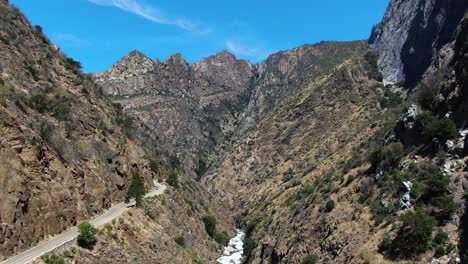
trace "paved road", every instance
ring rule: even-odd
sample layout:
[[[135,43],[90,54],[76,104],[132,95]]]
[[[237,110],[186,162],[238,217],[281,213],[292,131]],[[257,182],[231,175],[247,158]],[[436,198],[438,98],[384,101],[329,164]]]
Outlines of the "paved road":
[[[36,246],[15,256],[12,257],[5,261],[0,263],[1,264],[23,264],[30,263],[41,256],[66,243],[72,240],[78,236],[78,232],[76,227],[66,232],[58,235],[53,238],[49,240],[41,242]],[[120,215],[130,207],[135,206],[135,201],[132,200],[130,203],[120,203],[112,207],[102,215],[89,222],[96,227],[101,226],[111,221]],[[167,186],[160,184],[155,181],[154,183],[156,188],[152,191],[146,194],[145,197],[149,197],[159,195],[163,193]]]

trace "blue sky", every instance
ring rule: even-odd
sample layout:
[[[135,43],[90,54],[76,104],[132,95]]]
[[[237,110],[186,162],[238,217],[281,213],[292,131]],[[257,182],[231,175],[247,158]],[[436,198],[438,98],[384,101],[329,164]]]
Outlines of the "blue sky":
[[[123,56],[133,50],[139,50],[152,58],[163,60],[175,53],[181,53],[187,61],[192,62],[226,49],[240,58],[256,62],[263,60],[270,54],[278,51],[292,48],[308,43],[312,44],[324,40],[336,40],[340,41],[365,39],[369,37],[372,26],[380,21],[390,0],[361,0],[357,1],[343,0],[237,0],[233,1],[209,0],[47,0],[40,1],[22,0],[9,1],[19,7],[26,15],[33,25],[41,25],[44,29],[45,34],[69,56],[81,62],[85,72],[99,72],[108,68]]]

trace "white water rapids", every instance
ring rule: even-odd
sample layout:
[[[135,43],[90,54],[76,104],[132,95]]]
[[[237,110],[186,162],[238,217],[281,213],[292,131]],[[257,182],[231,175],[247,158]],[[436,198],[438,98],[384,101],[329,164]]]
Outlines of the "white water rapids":
[[[240,264],[242,263],[243,251],[243,246],[244,242],[245,234],[242,230],[237,230],[237,232],[236,236],[232,238],[229,242],[228,247],[227,245],[224,249],[223,256],[222,256],[217,259],[217,263],[220,264]]]

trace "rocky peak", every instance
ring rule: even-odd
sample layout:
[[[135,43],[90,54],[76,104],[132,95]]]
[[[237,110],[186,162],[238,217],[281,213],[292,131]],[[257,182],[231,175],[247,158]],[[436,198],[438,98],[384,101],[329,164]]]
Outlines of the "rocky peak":
[[[441,51],[448,53],[445,57],[446,64],[451,59],[452,49],[445,47],[452,42],[457,28],[465,12],[468,8],[468,0],[392,0],[381,23],[377,25],[373,28],[369,42],[373,48],[377,50],[379,57],[378,62],[386,82],[395,82],[405,80],[407,86],[412,87],[422,77],[433,61]]]
[[[132,77],[133,76],[142,75],[146,74],[154,69],[154,65],[152,60],[141,52],[135,50],[124,56],[121,60],[120,60],[114,64],[111,68],[104,72],[94,75],[98,78],[107,78],[124,80]]]
[[[163,63],[167,65],[185,67],[183,68],[188,68],[189,66],[189,64],[183,57],[180,53],[176,53],[167,58]]]

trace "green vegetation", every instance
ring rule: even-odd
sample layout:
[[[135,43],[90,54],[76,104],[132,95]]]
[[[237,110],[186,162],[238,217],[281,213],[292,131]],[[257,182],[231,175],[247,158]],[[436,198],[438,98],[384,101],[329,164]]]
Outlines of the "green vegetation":
[[[112,105],[114,109],[116,117],[115,118],[115,124],[116,124],[121,127],[126,135],[130,135],[134,125],[132,117],[128,115],[123,111],[123,107],[119,104],[117,103],[112,104]]]
[[[220,244],[224,246],[227,246],[229,242],[230,239],[228,233],[226,231],[222,231],[216,230],[215,234],[214,235],[214,239]]]
[[[204,216],[202,219],[204,223],[206,232],[207,232],[209,236],[213,238],[216,232],[216,220],[214,216],[208,215],[209,216]]]
[[[399,142],[397,143],[392,143],[384,147],[380,146],[375,149],[371,154],[369,158],[374,172],[386,172],[390,171],[395,168],[397,168],[400,162],[405,155],[404,146]]]
[[[71,107],[67,102],[65,98],[58,96],[52,97],[44,93],[36,93],[31,95],[31,98],[27,101],[27,105],[42,114],[48,113],[52,113],[53,116],[58,119],[63,120],[67,119],[71,111]]]
[[[455,211],[456,206],[448,189],[450,182],[450,177],[446,175],[435,165],[431,163],[424,163],[422,164],[410,166],[409,175],[414,175],[412,180],[413,182],[413,187],[410,195],[415,199],[416,203],[421,206],[430,205],[431,211],[431,215],[435,217],[438,220],[439,224],[443,224],[450,220]]]
[[[179,169],[181,164],[179,158],[177,156],[171,155],[169,158],[169,166],[172,170],[176,170]]]
[[[81,70],[82,66],[80,62],[74,60],[74,59],[67,57],[66,56],[64,63],[64,65],[66,69],[71,71],[75,73],[76,74],[81,74]]]
[[[455,249],[455,245],[451,243],[449,243],[449,238],[448,234],[440,230],[439,230],[435,236],[433,240],[433,248],[435,248],[435,257],[439,258],[445,255],[450,253]]]
[[[144,185],[143,181],[141,177],[138,173],[134,173],[132,179],[131,183],[127,192],[126,199],[127,204],[129,202],[131,198],[135,198],[136,206],[141,208],[143,204],[142,199],[146,191]]]
[[[451,120],[446,117],[440,117],[436,116],[430,112],[423,112],[416,117],[416,127],[423,137],[426,144],[432,143],[433,138],[437,140],[439,144],[444,144],[448,140],[456,138],[458,134],[455,123]]]
[[[211,215],[207,215],[202,218],[203,221],[205,226],[205,229],[209,236],[211,237],[220,244],[226,246],[228,243],[230,239],[228,233],[225,231],[217,230],[215,217]]]
[[[195,171],[197,175],[197,180],[199,180],[204,176],[208,169],[208,167],[206,163],[203,159],[199,159],[198,163],[198,167],[195,170]]]
[[[112,225],[108,224],[106,224],[105,227],[105,233],[106,239],[107,241],[111,241],[113,239],[113,235],[112,231],[113,229]]]
[[[51,255],[47,254],[42,256],[41,257],[45,264],[65,264],[65,261],[63,257],[60,257],[56,255]]]
[[[319,258],[318,257],[318,256],[314,254],[312,255],[308,255],[304,257],[302,262],[300,263],[305,264],[314,264],[318,263]]]
[[[154,160],[150,160],[150,168],[153,173],[158,174],[160,171],[160,167],[161,165],[159,161]]]
[[[432,233],[436,223],[435,219],[427,214],[423,209],[418,209],[415,211],[408,211],[401,216],[401,225],[396,237],[391,243],[389,253],[392,257],[411,258],[416,256],[421,253],[423,253],[430,248],[432,239]]]
[[[365,66],[368,72],[369,77],[376,80],[381,82],[383,80],[383,76],[380,71],[378,65],[378,57],[376,53],[371,51],[367,52],[363,55],[364,60],[367,64]]]
[[[42,122],[39,127],[39,134],[43,141],[45,142],[49,142],[53,133],[53,127],[49,124],[46,122]]]
[[[70,251],[74,254],[76,254],[78,251],[79,250],[75,247],[73,245],[70,249]]]
[[[245,263],[248,263],[248,261],[253,251],[256,247],[257,246],[255,241],[252,239],[248,237],[244,240],[244,246],[243,250],[245,259]]]
[[[177,188],[179,187],[178,174],[175,170],[171,169],[169,172],[168,176],[166,180],[167,184],[175,188]]]
[[[335,205],[335,204],[334,200],[331,199],[327,201],[325,207],[325,208],[327,212],[331,212],[334,209]]]
[[[395,92],[390,90],[389,87],[384,87],[384,96],[381,98],[380,103],[381,107],[384,108],[390,108],[398,106],[403,103],[403,99],[402,92],[398,91]]]
[[[186,242],[184,237],[180,236],[174,239],[175,243],[176,243],[180,246],[184,248],[186,248]]]
[[[444,81],[443,70],[440,70],[437,72],[429,75],[423,82],[419,83],[415,89],[416,91],[414,98],[418,105],[424,109],[429,110],[433,110],[437,102],[437,98],[440,90],[441,85]]]
[[[92,248],[96,242],[97,241],[96,236],[97,231],[94,226],[90,224],[91,223],[85,221],[78,225],[78,231],[79,233],[77,239],[78,246],[85,248]]]

